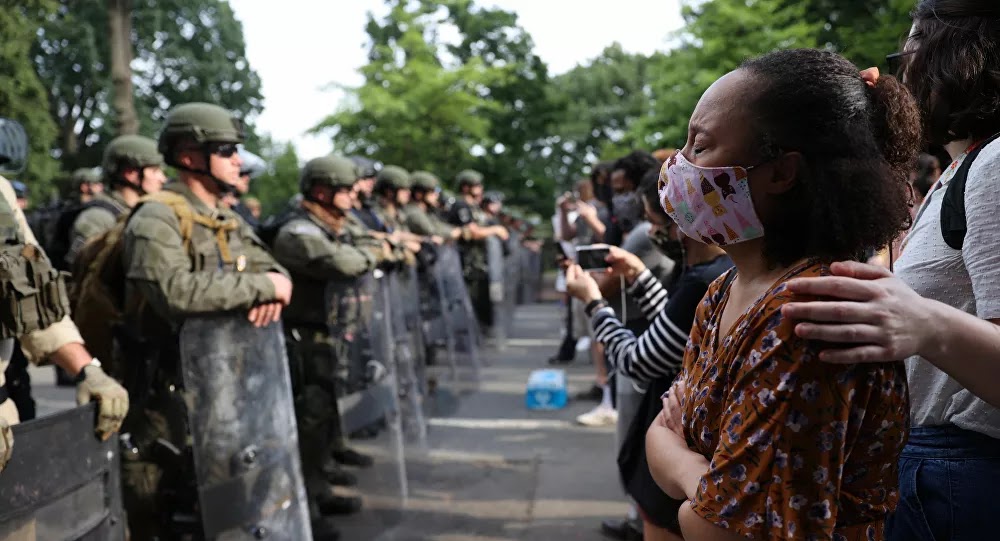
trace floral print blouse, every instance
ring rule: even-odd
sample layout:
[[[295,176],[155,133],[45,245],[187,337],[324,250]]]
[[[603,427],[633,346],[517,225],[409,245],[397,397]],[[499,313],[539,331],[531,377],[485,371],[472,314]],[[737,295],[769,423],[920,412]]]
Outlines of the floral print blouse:
[[[714,282],[698,309],[685,356],[683,377],[687,391],[682,411],[687,445],[711,461],[691,505],[698,515],[720,527],[752,539],[826,540],[883,540],[884,520],[897,503],[897,460],[905,442],[909,428],[907,386],[902,363],[836,365],[818,361],[816,345],[793,335],[794,321],[783,318],[779,307],[790,301],[811,300],[788,292],[784,285],[789,278],[829,275],[828,265],[808,261],[792,269],[734,323],[730,335],[717,328],[729,295],[720,290],[725,277]]]

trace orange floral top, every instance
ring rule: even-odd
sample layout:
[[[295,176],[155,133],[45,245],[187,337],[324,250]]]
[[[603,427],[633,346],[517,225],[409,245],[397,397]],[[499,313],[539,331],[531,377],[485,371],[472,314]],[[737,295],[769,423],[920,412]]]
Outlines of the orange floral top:
[[[697,514],[720,527],[752,539],[873,541],[884,539],[884,519],[897,503],[897,460],[907,437],[909,424],[907,384],[902,363],[835,365],[818,361],[816,345],[793,335],[794,322],[782,317],[779,307],[790,301],[812,300],[790,294],[784,284],[790,278],[829,275],[828,266],[810,261],[791,270],[734,323],[732,334],[720,336],[718,325],[729,295],[720,291],[724,277],[714,282],[698,309],[685,355],[683,377],[687,388],[682,415],[688,446],[711,461],[691,505]]]

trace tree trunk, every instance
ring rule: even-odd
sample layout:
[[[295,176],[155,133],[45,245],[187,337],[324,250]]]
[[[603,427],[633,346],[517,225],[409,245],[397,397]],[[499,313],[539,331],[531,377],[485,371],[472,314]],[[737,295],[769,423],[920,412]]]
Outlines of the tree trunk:
[[[108,0],[108,12],[111,58],[111,72],[113,84],[113,105],[116,115],[116,130],[118,135],[137,134],[139,130],[139,124],[135,108],[132,81],[132,73],[130,65],[133,57],[131,34],[131,0]]]

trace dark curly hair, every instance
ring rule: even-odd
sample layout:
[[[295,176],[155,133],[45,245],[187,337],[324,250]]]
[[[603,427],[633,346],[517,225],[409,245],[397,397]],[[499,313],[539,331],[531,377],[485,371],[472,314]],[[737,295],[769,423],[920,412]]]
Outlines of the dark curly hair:
[[[638,187],[644,175],[651,169],[658,169],[659,162],[648,152],[640,150],[634,150],[627,155],[615,161],[612,170],[622,170],[626,179],[632,183],[635,189]]]
[[[984,139],[1000,131],[1000,3],[995,0],[922,0],[913,12],[915,29],[910,38],[917,51],[906,58],[904,78],[924,114],[924,127],[929,142],[938,144],[967,139]]]
[[[779,197],[770,216],[761,216],[766,233],[765,254],[772,263],[786,265],[808,256],[831,260],[855,259],[868,250],[885,247],[910,223],[908,178],[921,142],[919,109],[912,97],[896,78],[883,75],[872,88],[862,80],[858,68],[836,53],[810,49],[777,51],[743,63],[742,67],[754,81],[754,94],[748,106],[759,153],[765,160],[795,150],[802,155],[796,185]]]

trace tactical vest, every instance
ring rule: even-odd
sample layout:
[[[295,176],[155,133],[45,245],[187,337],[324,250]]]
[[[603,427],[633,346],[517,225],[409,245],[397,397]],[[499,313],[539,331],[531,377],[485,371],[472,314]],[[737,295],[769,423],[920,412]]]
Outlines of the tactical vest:
[[[6,198],[0,196],[0,282],[0,306],[0,339],[14,338],[40,329],[44,329],[61,320],[69,313],[69,303],[65,282],[65,276],[53,267],[43,251],[38,246],[27,244],[18,224],[15,212]]]
[[[292,270],[292,279],[295,286],[295,293],[290,304],[284,313],[284,317],[290,326],[320,330],[354,328],[359,321],[358,279],[319,280],[297,274]],[[298,209],[295,217],[287,222],[285,227],[295,227],[297,222],[306,222],[319,228],[332,243],[356,246],[354,234],[346,226],[340,234],[336,234],[311,220],[307,212]]]

